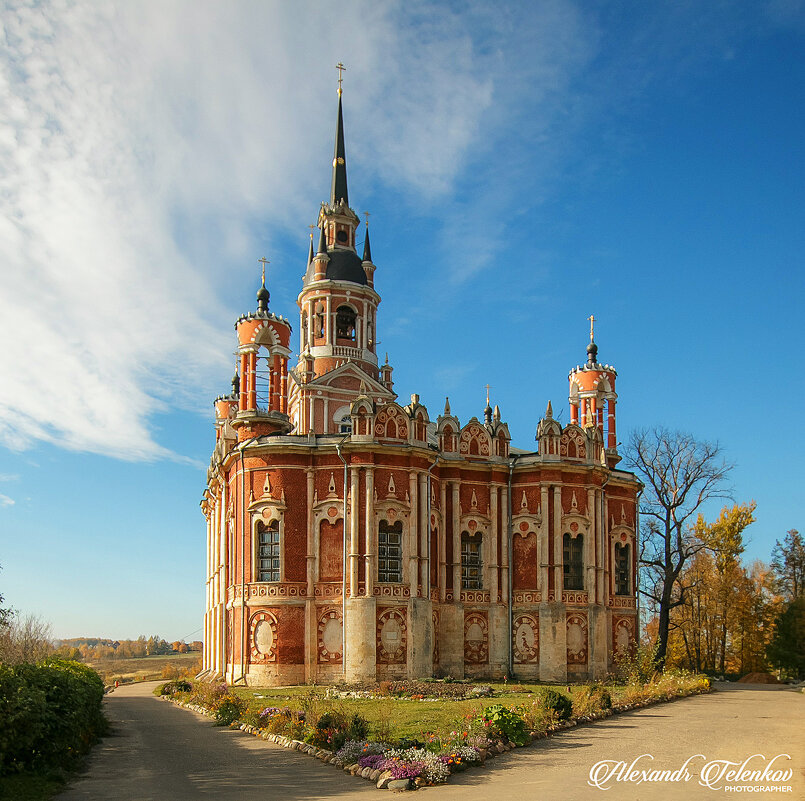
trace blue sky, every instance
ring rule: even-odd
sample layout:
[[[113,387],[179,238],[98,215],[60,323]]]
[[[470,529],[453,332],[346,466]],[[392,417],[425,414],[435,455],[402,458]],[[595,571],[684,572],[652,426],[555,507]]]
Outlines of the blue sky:
[[[461,421],[482,413],[487,382],[518,447],[529,448],[548,399],[567,421],[567,372],[585,358],[589,314],[595,314],[600,358],[619,370],[618,434],[657,423],[721,443],[734,462],[734,498],[759,502],[746,557],[764,559],[789,527],[801,528],[802,378],[805,137],[805,6],[800,0],[760,2],[341,3],[337,5],[241,2],[37,3],[4,2],[0,57],[0,248],[3,291],[0,300],[0,591],[14,608],[50,619],[56,635],[196,637],[203,615],[205,524],[198,506],[213,438],[211,403],[233,374],[234,319],[254,306],[260,255],[270,258],[271,309],[294,320],[310,225],[329,190],[338,60],[347,64],[343,95],[351,202],[356,211],[370,210],[382,351],[388,351],[400,397],[418,392],[434,418],[448,396]]]

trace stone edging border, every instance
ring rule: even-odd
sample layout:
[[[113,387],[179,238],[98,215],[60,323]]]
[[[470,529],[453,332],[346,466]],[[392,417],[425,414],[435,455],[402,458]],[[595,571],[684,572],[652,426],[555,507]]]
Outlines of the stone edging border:
[[[348,764],[335,757],[334,752],[277,734],[269,733],[248,724],[235,722],[230,726],[290,750],[295,750],[312,756],[327,764],[331,764],[349,774],[374,782],[378,789],[403,790],[415,790],[426,783],[418,779],[406,779],[394,780],[389,772],[362,768],[358,763]],[[682,695],[670,698],[656,699],[616,706],[608,710],[557,723],[545,732],[530,732],[531,741],[525,746],[516,746],[512,743],[494,742],[485,751],[481,751],[480,767],[488,759],[515,749],[517,747],[526,747],[539,740],[548,738],[553,734],[573,728],[581,724],[594,722],[628,712],[712,692],[712,686],[707,689],[697,689]],[[187,703],[167,696],[159,696],[160,700],[169,702],[211,718],[213,714],[206,708],[196,704]]]

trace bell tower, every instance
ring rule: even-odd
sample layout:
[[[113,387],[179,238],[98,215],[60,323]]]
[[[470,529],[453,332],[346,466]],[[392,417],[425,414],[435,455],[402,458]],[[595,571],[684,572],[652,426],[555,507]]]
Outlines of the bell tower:
[[[594,340],[594,325],[595,319],[592,314],[589,319],[590,323],[590,342],[587,348],[587,362],[583,365],[574,367],[569,374],[570,391],[569,396],[571,423],[585,428],[597,427],[605,444],[605,452],[607,464],[612,469],[621,459],[617,452],[616,415],[617,394],[615,388],[617,373],[611,365],[598,363],[598,347]]]
[[[349,404],[360,394],[361,381],[365,384],[368,396],[375,400],[392,400],[395,396],[381,381],[376,348],[377,309],[381,299],[374,288],[374,273],[368,229],[368,212],[362,254],[358,256],[356,233],[361,220],[349,204],[342,98],[342,74],[345,67],[339,63],[338,104],[329,201],[322,203],[318,215],[318,245],[314,251],[312,238],[302,290],[297,298],[300,314],[299,360],[292,374],[289,395],[289,411],[296,433],[341,433],[347,424]]]

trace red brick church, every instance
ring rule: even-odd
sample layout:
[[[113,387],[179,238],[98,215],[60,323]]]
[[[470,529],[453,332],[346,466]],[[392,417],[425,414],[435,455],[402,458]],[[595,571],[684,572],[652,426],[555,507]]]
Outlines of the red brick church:
[[[292,323],[271,311],[264,277],[255,309],[236,321],[238,366],[231,393],[215,400],[216,441],[201,506],[208,522],[204,674],[256,685],[368,680],[439,675],[516,678],[557,682],[604,676],[611,668],[614,651],[629,645],[636,632],[636,478],[617,469],[615,369],[599,363],[592,333],[585,363],[569,374],[570,424],[561,426],[549,405],[538,425],[536,451],[511,448],[509,430],[496,406],[462,423],[446,405],[434,421],[416,393],[405,406],[398,401],[388,360],[380,365],[376,351],[379,297],[374,287],[375,269],[367,229],[358,255],[359,218],[349,204],[341,95],[339,91],[331,192],[320,211],[318,248],[311,247],[299,296],[298,357],[292,367]]]

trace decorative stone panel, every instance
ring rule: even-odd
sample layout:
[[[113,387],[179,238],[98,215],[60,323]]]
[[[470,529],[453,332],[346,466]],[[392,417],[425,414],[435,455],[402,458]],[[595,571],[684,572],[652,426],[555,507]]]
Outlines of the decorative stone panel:
[[[275,662],[277,654],[277,620],[275,614],[262,610],[252,616],[249,623],[250,660],[253,663]]]
[[[530,664],[539,662],[539,627],[537,618],[529,614],[523,614],[516,617],[513,622],[513,632],[514,662],[520,664]]]
[[[567,665],[581,665],[587,663],[588,653],[588,625],[586,616],[578,613],[568,613],[566,620],[567,632],[566,630]]]
[[[327,607],[319,611],[317,631],[317,647],[319,664],[342,664],[342,644],[343,628],[340,609],[333,607]]]
[[[407,628],[407,619],[406,608],[381,608],[377,610],[376,644],[377,664],[404,664],[406,660]]]
[[[488,613],[484,611],[471,611],[465,613],[464,624],[464,658],[465,664],[483,664],[488,663],[489,653],[489,636]]]

